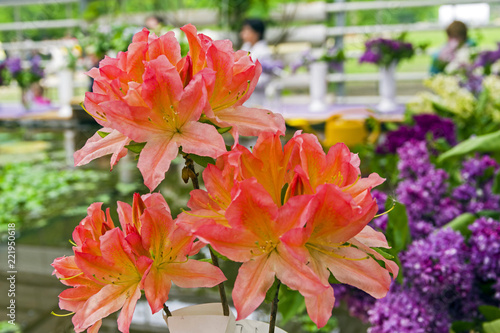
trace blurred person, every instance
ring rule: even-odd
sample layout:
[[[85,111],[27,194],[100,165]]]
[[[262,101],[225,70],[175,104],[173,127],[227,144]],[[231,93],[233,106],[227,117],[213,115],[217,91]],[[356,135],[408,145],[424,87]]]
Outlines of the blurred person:
[[[33,103],[40,105],[47,105],[51,104],[51,102],[48,98],[44,97],[44,89],[40,83],[36,82],[31,84],[30,91],[31,89],[32,99]]]
[[[241,49],[250,52],[250,55],[253,61],[259,60],[264,69],[266,65],[273,62],[271,49],[269,47],[267,43],[264,39],[265,29],[266,29],[265,24],[261,19],[255,18],[249,18],[244,20],[240,33],[240,36],[243,42]],[[263,70],[253,94],[245,104],[249,106],[261,106],[264,104],[265,96],[265,91],[272,78],[271,74]]]
[[[470,47],[475,45],[474,43],[468,39],[468,29],[465,23],[458,21],[454,21],[446,28],[447,42],[438,53],[433,56],[430,72],[431,74],[435,74],[443,72],[450,73],[455,72],[470,63]]]
[[[157,15],[152,15],[147,17],[145,22],[145,26],[149,31],[154,32],[157,36],[161,36],[166,25],[165,24],[164,19]]]

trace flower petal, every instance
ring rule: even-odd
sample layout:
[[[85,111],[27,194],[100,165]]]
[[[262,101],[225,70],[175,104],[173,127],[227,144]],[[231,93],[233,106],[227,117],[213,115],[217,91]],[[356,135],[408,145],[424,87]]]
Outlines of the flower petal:
[[[312,321],[320,328],[326,325],[328,321],[331,316],[335,301],[334,292],[332,287],[329,287],[323,292],[317,295],[305,297],[305,302],[308,314]]]
[[[86,164],[95,159],[109,154],[113,154],[110,163],[112,168],[123,157],[127,154],[127,149],[124,147],[131,142],[129,138],[117,131],[108,129],[111,131],[105,137],[101,137],[99,133],[95,133],[87,142],[83,148],[74,153],[75,166],[80,166]],[[107,132],[104,127],[101,131]]]
[[[257,257],[255,260],[245,262],[239,269],[232,294],[235,307],[238,313],[237,320],[241,320],[249,316],[262,302],[265,298],[267,290],[273,285],[275,278],[275,273],[265,255]]]

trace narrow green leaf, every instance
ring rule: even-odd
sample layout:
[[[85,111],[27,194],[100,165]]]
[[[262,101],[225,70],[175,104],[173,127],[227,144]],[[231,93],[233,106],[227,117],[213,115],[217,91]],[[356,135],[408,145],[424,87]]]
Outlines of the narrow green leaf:
[[[229,127],[219,128],[216,130],[221,134],[223,134],[231,130],[232,128],[232,126]]]
[[[451,331],[455,333],[464,333],[469,332],[475,328],[475,324],[471,322],[461,321],[456,321],[452,323],[451,327]]]
[[[146,144],[145,142],[140,143],[132,141],[131,140],[130,144],[124,147],[131,151],[135,153],[140,154],[140,153]]]
[[[465,213],[457,217],[442,227],[443,228],[448,228],[448,227],[456,231],[458,231],[466,238],[470,237],[471,232],[468,228],[468,226],[472,224],[477,218],[476,216],[470,213]]]
[[[279,303],[278,310],[281,314],[282,318],[279,324],[284,325],[293,318],[302,313],[305,309],[305,302],[303,297],[298,291],[290,290],[289,288],[285,288],[281,287],[279,295]]]
[[[500,194],[500,170],[495,176],[493,185],[492,190],[493,193],[496,194]]]
[[[272,303],[276,293],[278,284],[278,279],[275,279],[274,283],[273,284],[268,290],[266,293],[265,298],[265,302],[268,303]],[[280,302],[281,304],[281,299]]]
[[[398,202],[394,202],[390,197],[386,202],[385,209],[387,210],[391,209],[393,204],[395,205],[393,210],[388,213],[388,222],[386,232],[387,241],[391,247],[389,251],[392,255],[396,255],[403,250],[406,249],[407,245],[411,243],[411,237],[409,228],[408,223],[408,219],[406,209],[404,205]]]
[[[441,162],[451,157],[460,156],[472,152],[496,152],[500,151],[500,131],[470,138],[462,142],[438,157],[438,162]]]
[[[388,249],[384,249],[375,247],[373,248],[371,248],[383,256],[384,258],[389,260],[394,258],[394,256],[386,252],[387,250]]]
[[[289,186],[289,185],[287,182],[283,187],[281,191],[281,202],[283,206],[284,202],[284,201],[287,190]]]
[[[212,158],[207,156],[201,156],[193,154],[189,154],[189,157],[195,162],[199,165],[203,167],[207,167],[208,164],[215,164],[215,159]]]
[[[111,133],[101,131],[97,131],[97,132],[99,135],[100,136],[103,138],[107,137],[106,136],[110,134]]]
[[[500,333],[500,319],[490,322],[484,323],[483,326],[484,333]]]
[[[500,318],[500,308],[493,306],[487,305],[483,305],[478,307],[478,308],[480,312],[484,316],[487,321],[492,321],[499,320]]]

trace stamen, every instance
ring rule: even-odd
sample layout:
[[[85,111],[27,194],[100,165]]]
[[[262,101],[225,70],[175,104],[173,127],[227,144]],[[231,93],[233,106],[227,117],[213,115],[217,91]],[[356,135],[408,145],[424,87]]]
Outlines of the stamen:
[[[83,272],[80,273],[74,276],[65,278],[59,278],[59,280],[69,280],[77,277],[84,274]]]
[[[77,246],[77,244],[70,239],[71,240],[68,240],[70,244],[74,245],[72,246]]]
[[[196,217],[205,218],[212,218],[215,216],[211,216],[209,215],[205,216],[193,214],[181,208],[182,209],[180,210],[188,215]],[[218,214],[216,215],[223,216],[225,215],[219,213],[214,210],[211,210],[216,213]]]
[[[51,314],[57,317],[63,317],[70,316],[74,314],[75,314],[75,312],[71,312],[66,314],[58,314],[53,311],[52,310]]]
[[[375,215],[374,218],[376,218],[389,213],[390,212],[395,208],[395,202],[393,202],[393,206],[388,210],[380,214]]]
[[[103,118],[100,118],[89,113],[82,102],[81,104],[80,102],[80,105],[86,113],[90,115],[92,117],[96,119],[98,119],[102,121],[107,121],[106,117],[104,117],[106,116],[101,114],[97,112],[95,113],[101,117]]]
[[[361,175],[358,175],[356,181],[353,183],[348,187],[343,189],[342,191],[346,191],[350,189],[355,186],[361,177]]]
[[[341,255],[338,254],[332,251],[328,251],[321,248],[315,246],[309,243],[308,242],[307,246],[317,251],[327,255],[330,256],[337,257],[335,258],[343,259],[351,261],[359,261],[366,260],[370,258],[369,254],[365,257],[359,258],[349,258],[345,256]],[[350,246],[346,246],[344,247],[348,247]]]

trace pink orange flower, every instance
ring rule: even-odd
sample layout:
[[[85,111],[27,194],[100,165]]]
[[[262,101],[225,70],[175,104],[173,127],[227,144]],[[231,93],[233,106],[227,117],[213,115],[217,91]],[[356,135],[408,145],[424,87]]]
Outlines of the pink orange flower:
[[[226,279],[220,269],[208,263],[187,258],[199,250],[202,243],[193,244],[195,236],[178,227],[171,217],[169,208],[163,197],[156,192],[142,197],[135,193],[132,207],[120,202],[118,211],[121,225],[124,231],[114,226],[109,214],[109,209],[105,214],[101,209],[101,203],[92,204],[88,210],[88,215],[75,229],[73,235],[76,246],[73,248],[75,255],[54,260],[54,273],[62,283],[71,287],[59,295],[61,309],[74,312],[73,321],[76,333],[88,329],[92,332],[97,332],[101,323],[101,319],[116,311],[121,309],[118,321],[118,327],[121,332],[128,332],[136,303],[144,289],[153,313],[159,311],[168,297],[171,281],[181,287],[212,287]]]
[[[352,285],[377,298],[384,297],[390,289],[391,276],[396,277],[398,273],[398,267],[394,262],[387,260],[381,255],[369,247],[389,247],[383,235],[367,226],[377,212],[378,207],[368,191],[363,194],[362,198],[354,199],[350,194],[343,191],[337,186],[332,184],[318,186],[318,191],[311,200],[308,210],[306,227],[294,230],[282,237],[283,244],[299,259],[309,262],[309,266],[320,278],[323,283],[327,283],[331,272],[339,282]],[[306,305],[310,317],[320,327],[325,325],[331,315],[335,299],[332,287],[322,294],[306,298]],[[381,267],[376,260],[383,260],[386,268]]]
[[[251,94],[260,74],[260,65],[252,62],[250,57],[240,52],[233,52],[230,41],[213,41],[206,36],[196,33],[194,26],[188,25],[182,28],[188,37],[191,49],[187,57],[181,58],[179,45],[172,32],[157,38],[145,29],[136,34],[127,51],[118,54],[117,58],[106,57],[97,68],[92,69],[88,74],[94,79],[93,92],[86,94],[85,108],[104,128],[93,136],[81,150],[75,153],[75,165],[81,165],[101,156],[112,154],[111,167],[126,154],[126,147],[132,141],[145,143],[138,164],[147,186],[152,190],[164,179],[164,173],[169,169],[170,163],[177,155],[180,146],[184,152],[216,158],[226,151],[223,138],[210,123],[223,127],[232,127],[233,135],[256,135],[265,131],[285,133],[284,118],[267,110],[247,109],[241,105]]]
[[[310,200],[310,196],[301,196],[293,198],[282,207],[278,207],[264,188],[253,179],[248,179],[238,184],[234,190],[234,195],[231,203],[226,212],[226,216],[229,226],[212,223],[203,225],[196,231],[196,235],[202,240],[212,245],[215,250],[232,260],[243,263],[239,270],[233,291],[233,300],[238,313],[238,319],[244,319],[261,304],[267,291],[273,284],[276,276],[289,287],[299,291],[305,296],[312,296],[322,292],[328,288],[328,283],[322,283],[304,261],[297,260],[282,244],[280,238],[293,228],[302,228],[305,222],[302,216],[305,208]]]

